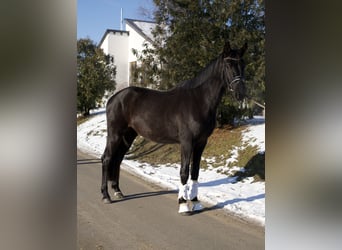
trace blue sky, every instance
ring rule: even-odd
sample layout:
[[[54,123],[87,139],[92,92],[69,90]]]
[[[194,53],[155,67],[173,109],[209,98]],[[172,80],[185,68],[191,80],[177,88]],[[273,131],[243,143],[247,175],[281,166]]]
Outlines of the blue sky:
[[[153,10],[153,0],[77,0],[77,39],[82,38],[88,37],[98,44],[106,30],[107,29],[120,29],[120,9],[123,8],[123,18],[128,18],[146,20],[150,19],[139,12],[140,8],[142,7],[146,9]]]

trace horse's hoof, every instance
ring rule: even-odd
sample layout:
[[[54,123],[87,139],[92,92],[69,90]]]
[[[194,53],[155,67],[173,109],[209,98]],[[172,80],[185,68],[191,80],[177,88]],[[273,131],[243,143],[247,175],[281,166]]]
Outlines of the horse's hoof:
[[[187,203],[182,203],[180,204],[179,205],[179,209],[178,213],[181,215],[190,215],[191,213],[191,211]]]
[[[203,210],[204,207],[203,206],[199,201],[191,201],[191,203],[190,207],[191,211],[195,211],[194,212]]]
[[[121,193],[123,192],[115,192],[114,195],[117,199],[123,199],[124,197],[125,196]]]
[[[110,198],[105,198],[102,200],[104,204],[111,204],[112,202]]]
[[[186,212],[178,213],[182,216],[188,216],[192,215],[192,212],[190,211]]]

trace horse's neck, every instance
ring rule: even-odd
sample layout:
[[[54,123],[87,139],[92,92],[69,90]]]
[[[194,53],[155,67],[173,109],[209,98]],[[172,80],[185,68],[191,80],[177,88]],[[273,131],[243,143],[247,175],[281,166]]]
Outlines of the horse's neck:
[[[224,83],[220,76],[216,76],[218,77],[213,77],[208,79],[203,83],[199,89],[201,93],[202,98],[207,104],[209,109],[213,111],[216,110],[222,98],[223,94],[225,90]]]
[[[201,85],[203,84],[209,79],[213,77],[215,77],[219,75],[219,71],[218,66],[219,68],[219,63],[218,58],[207,65],[205,69],[199,73],[197,77],[194,78],[197,83],[197,85]]]
[[[222,70],[223,70],[221,59],[222,58],[218,58],[209,64],[208,63],[207,67],[194,78],[188,81],[183,82],[180,86],[175,88],[179,90],[179,87],[182,89],[187,89],[190,91],[196,92],[196,96],[197,96],[207,105],[208,111],[216,111],[218,105],[221,100],[222,96],[224,92],[225,88],[224,80],[222,79],[223,74]]]

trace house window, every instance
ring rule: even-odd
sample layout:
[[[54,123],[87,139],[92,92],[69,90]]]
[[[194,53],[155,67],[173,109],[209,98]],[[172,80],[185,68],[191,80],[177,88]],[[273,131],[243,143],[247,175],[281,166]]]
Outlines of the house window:
[[[137,63],[135,60],[134,62],[130,62],[130,69],[129,84],[131,85],[135,85],[137,83],[138,79]]]
[[[139,66],[135,60],[134,62],[130,62],[130,71],[129,84],[134,86],[138,86],[145,87],[145,83],[148,82],[147,79],[146,75],[144,72],[144,64],[139,64]]]

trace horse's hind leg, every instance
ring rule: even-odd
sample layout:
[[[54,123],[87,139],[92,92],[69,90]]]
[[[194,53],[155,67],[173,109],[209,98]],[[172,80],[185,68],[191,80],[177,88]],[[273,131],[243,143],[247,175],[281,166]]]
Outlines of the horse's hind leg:
[[[120,136],[116,135],[115,136],[111,136],[111,140],[107,138],[107,144],[103,154],[101,158],[102,162],[102,179],[101,192],[103,196],[103,199],[102,197],[104,203],[111,203],[111,199],[108,190],[107,182],[111,179],[111,172],[113,171],[112,166],[112,165],[115,161],[114,162],[115,153],[120,144],[120,140],[121,140]]]
[[[102,199],[104,203],[111,203],[111,199],[109,194],[108,191],[107,180],[108,182],[109,170],[110,162],[111,158],[108,156],[108,152],[107,146],[106,148],[102,156],[101,155],[102,167],[102,179],[101,192],[103,196]]]
[[[119,187],[120,167],[120,166],[125,154],[126,154],[137,135],[135,131],[133,129],[129,128],[127,132],[125,133],[115,154],[115,158],[113,163],[112,165],[112,169],[110,178],[112,181],[112,188],[113,188],[115,192],[115,196],[118,198],[122,198],[124,197]]]
[[[120,145],[115,153],[115,157],[113,157],[113,162],[110,167],[111,167],[110,175],[111,185],[114,190],[114,195],[115,197],[120,199],[124,198],[124,197],[119,187],[120,167],[121,162],[123,158],[124,153],[122,148],[124,147],[122,142],[121,141]]]

